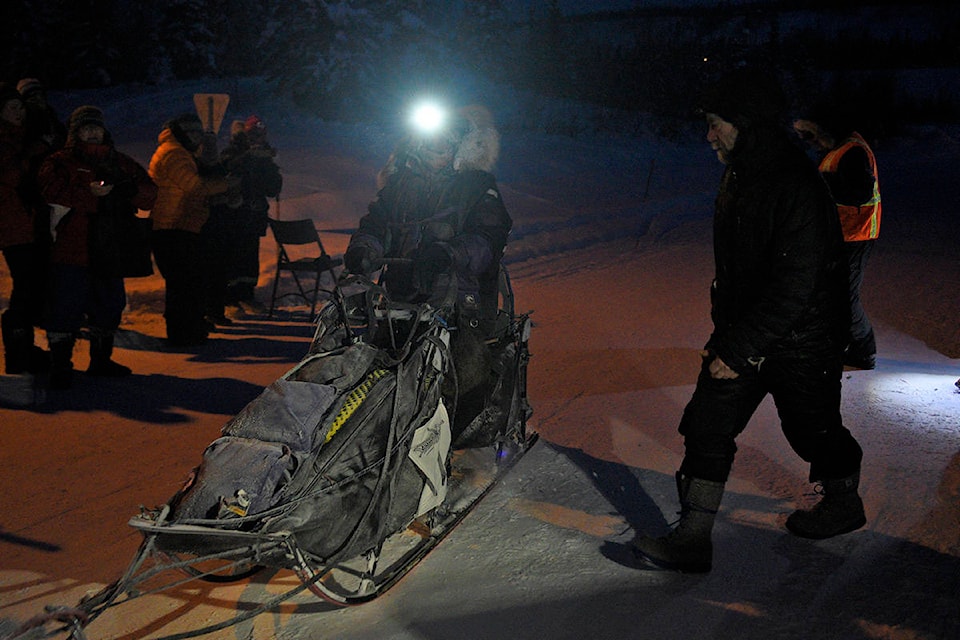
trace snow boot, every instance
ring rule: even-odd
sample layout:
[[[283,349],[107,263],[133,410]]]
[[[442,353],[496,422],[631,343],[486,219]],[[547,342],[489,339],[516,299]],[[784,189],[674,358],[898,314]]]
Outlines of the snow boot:
[[[27,372],[29,353],[29,346],[27,342],[27,332],[23,328],[14,326],[8,313],[4,313],[0,319],[0,329],[4,350],[5,373],[15,375],[22,374]]]
[[[47,336],[50,347],[51,366],[48,387],[52,389],[67,389],[72,385],[73,373],[72,354],[75,342],[74,333],[48,332]]]
[[[816,490],[824,496],[813,508],[806,510],[800,509],[791,514],[786,521],[786,528],[797,536],[813,539],[825,539],[853,531],[866,525],[866,520],[862,501],[858,493],[859,472],[845,478],[823,480]]]
[[[0,318],[0,328],[4,349],[5,373],[16,375],[27,373],[34,374],[39,374],[47,372],[50,366],[48,354],[38,346],[34,345],[34,330],[32,326],[18,326],[11,319],[9,313],[5,311]]]
[[[688,573],[708,573],[712,567],[712,528],[724,491],[725,483],[684,476],[677,472],[677,484],[681,507],[681,518],[674,530],[666,536],[659,538],[640,537],[632,542],[633,552],[639,559],[658,567]]]
[[[90,363],[86,373],[93,376],[110,377],[122,377],[130,375],[132,372],[130,368],[111,360],[114,344],[114,331],[97,328],[90,328]]]

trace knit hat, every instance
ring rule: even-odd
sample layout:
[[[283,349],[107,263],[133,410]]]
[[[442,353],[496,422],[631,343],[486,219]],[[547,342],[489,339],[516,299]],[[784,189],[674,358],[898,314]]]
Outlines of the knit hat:
[[[189,151],[194,152],[199,148],[200,144],[188,137],[187,132],[203,133],[203,124],[199,117],[193,113],[188,112],[179,115],[166,122],[164,128],[169,129],[180,144]]]
[[[17,90],[22,97],[26,99],[37,93],[43,92],[46,90],[43,84],[37,78],[22,78],[17,84]]]
[[[98,126],[106,130],[104,115],[101,109],[95,106],[89,105],[85,105],[74,110],[69,119],[69,131],[75,132],[85,125],[93,125]]]
[[[22,102],[23,98],[19,92],[11,85],[4,83],[0,83],[0,108],[9,101],[14,100],[18,100]]]
[[[265,129],[265,125],[260,118],[256,115],[250,115],[244,122],[244,129],[246,132],[250,132],[254,130],[261,130]]]
[[[739,129],[744,130],[763,124],[772,125],[779,124],[786,111],[787,103],[786,98],[780,86],[772,77],[750,69],[739,69],[726,75],[707,89],[701,97],[699,108],[699,112],[716,114]]]
[[[183,131],[203,131],[203,124],[199,117],[195,113],[187,112],[179,115],[171,119],[165,126],[170,128],[175,127]]]

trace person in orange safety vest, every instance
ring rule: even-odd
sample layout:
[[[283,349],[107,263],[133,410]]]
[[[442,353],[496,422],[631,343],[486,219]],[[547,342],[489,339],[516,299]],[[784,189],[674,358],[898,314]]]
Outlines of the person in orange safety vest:
[[[881,202],[876,157],[863,136],[847,127],[830,122],[830,117],[814,120],[796,120],[793,125],[798,134],[822,155],[818,168],[828,185],[837,205],[843,231],[845,252],[848,258],[850,277],[849,281],[851,322],[850,339],[845,356],[845,365],[854,369],[874,369],[876,365],[876,343],[873,328],[862,305],[860,292],[867,263],[880,230],[881,214]]]

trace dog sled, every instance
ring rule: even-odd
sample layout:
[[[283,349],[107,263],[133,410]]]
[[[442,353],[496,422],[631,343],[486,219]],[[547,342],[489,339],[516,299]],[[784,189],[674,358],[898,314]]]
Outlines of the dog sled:
[[[531,411],[525,392],[531,317],[514,311],[512,287],[504,269],[499,284],[500,308],[485,339],[490,370],[481,388],[465,395],[453,358],[457,336],[451,322],[456,285],[451,283],[443,298],[417,303],[391,301],[384,288],[360,276],[344,276],[318,315],[314,337],[306,356],[229,421],[208,448],[185,484],[165,505],[133,515],[128,524],[142,534],[141,546],[122,577],[73,607],[53,608],[23,625],[11,638],[42,637],[65,633],[84,639],[90,624],[105,611],[192,581],[239,582],[267,568],[295,573],[297,586],[224,621],[167,638],[194,637],[222,629],[272,609],[305,590],[337,606],[364,604],[384,593],[436,546],[471,510],[538,438],[526,425]]]

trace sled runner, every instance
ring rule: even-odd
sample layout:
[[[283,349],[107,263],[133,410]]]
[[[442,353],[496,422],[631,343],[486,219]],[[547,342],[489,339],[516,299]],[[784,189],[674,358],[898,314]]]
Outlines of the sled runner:
[[[479,393],[473,392],[466,410],[453,357],[458,329],[451,325],[455,285],[450,284],[442,298],[419,303],[392,302],[381,287],[357,275],[341,279],[332,301],[321,309],[312,343],[304,359],[266,389],[223,427],[221,436],[208,446],[184,487],[163,506],[134,516],[129,522],[144,538],[124,576],[71,609],[54,609],[24,626],[60,625],[53,633],[70,632],[73,638],[84,638],[84,628],[107,609],[199,579],[216,582],[240,581],[266,568],[292,571],[300,581],[296,587],[226,621],[171,638],[193,637],[221,629],[273,608],[305,590],[341,607],[368,602],[390,588],[453,529],[537,439],[526,424],[531,411],[526,396],[527,345],[531,328],[529,314],[515,314],[509,279],[503,270],[500,282],[500,309],[485,338],[490,369]]]

